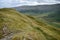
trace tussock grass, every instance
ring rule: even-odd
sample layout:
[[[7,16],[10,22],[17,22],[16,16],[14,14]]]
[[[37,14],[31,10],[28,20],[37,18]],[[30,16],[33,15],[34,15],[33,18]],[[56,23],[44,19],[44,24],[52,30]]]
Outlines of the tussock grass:
[[[12,39],[10,40],[60,40],[60,28],[56,28],[53,26],[46,23],[41,20],[37,20],[37,18],[31,16],[25,15],[16,11],[15,9],[3,8],[5,9],[0,9],[0,38],[4,38],[3,34],[4,35],[3,27],[4,29],[4,26],[7,27],[6,31],[7,29],[7,33],[5,33],[5,34],[9,35],[7,34],[11,32],[12,33],[20,32],[18,33],[13,35]],[[8,32],[8,30],[9,30],[9,31]]]

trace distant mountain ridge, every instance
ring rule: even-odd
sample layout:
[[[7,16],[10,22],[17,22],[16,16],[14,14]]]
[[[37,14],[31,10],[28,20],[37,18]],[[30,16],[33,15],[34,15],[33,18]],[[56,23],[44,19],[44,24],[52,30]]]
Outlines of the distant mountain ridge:
[[[55,4],[51,5],[43,5],[31,6],[25,6],[15,7],[16,9],[17,10],[21,12],[28,12],[41,13],[47,12],[51,12],[55,11],[53,12],[60,10],[60,4]]]

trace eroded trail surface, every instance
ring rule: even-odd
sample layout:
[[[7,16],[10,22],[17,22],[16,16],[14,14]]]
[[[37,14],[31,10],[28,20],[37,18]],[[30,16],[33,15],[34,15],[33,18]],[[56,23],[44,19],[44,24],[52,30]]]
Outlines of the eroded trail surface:
[[[19,34],[21,32],[17,32],[15,33],[11,33],[3,38],[1,39],[0,40],[11,40],[12,38],[15,34]]]

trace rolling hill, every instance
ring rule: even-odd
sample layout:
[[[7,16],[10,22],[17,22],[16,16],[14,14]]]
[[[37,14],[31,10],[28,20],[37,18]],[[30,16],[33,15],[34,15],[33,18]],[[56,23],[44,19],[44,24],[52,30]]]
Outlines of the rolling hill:
[[[16,11],[15,9],[7,8],[2,8],[4,9],[0,9],[0,40],[60,40],[60,28],[55,27],[52,25],[51,25],[44,21],[40,19],[40,20],[35,17],[28,15],[26,15]]]

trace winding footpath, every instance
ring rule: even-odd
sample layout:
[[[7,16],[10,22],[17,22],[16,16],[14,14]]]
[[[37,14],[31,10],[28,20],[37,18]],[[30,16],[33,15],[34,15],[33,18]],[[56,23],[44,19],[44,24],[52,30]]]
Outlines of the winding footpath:
[[[19,34],[21,32],[16,32],[18,33],[12,33],[8,35],[1,39],[0,40],[11,40],[12,38],[15,34]]]

